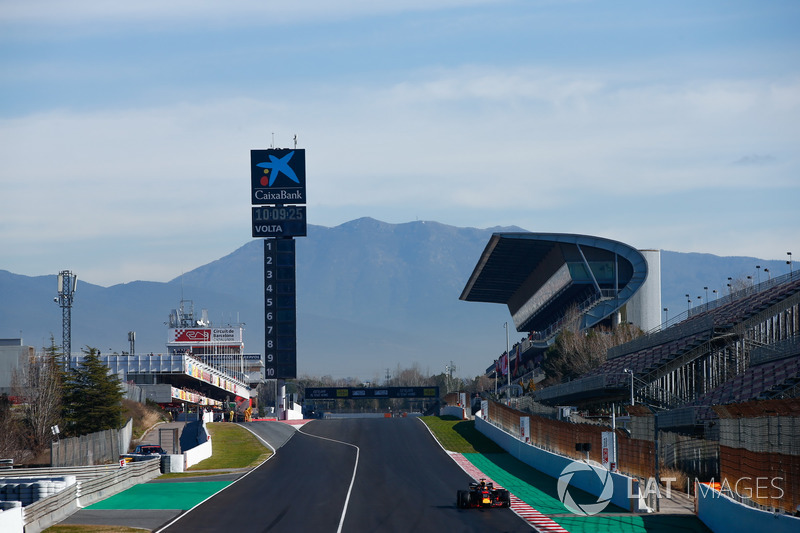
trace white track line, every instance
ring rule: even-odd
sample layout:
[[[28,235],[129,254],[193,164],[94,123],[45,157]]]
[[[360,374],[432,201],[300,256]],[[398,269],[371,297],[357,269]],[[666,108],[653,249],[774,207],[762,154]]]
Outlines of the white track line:
[[[356,459],[350,484],[347,493],[337,531],[337,533],[341,533],[345,519],[353,486],[355,481],[360,454],[360,448],[353,444],[329,438],[311,434],[299,429],[297,431],[308,436],[350,446],[356,449]]]
[[[166,529],[184,517],[190,512],[196,508],[249,475],[258,468],[274,457],[277,453],[277,449],[271,445],[261,437],[245,426],[239,424],[240,427],[243,427],[252,433],[260,441],[274,452],[263,462],[229,484],[200,502],[191,508],[182,513],[174,519],[152,533],[159,533]]]

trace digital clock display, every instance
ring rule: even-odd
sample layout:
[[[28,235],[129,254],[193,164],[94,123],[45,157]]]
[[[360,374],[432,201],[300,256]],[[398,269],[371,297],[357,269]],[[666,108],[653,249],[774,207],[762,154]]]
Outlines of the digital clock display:
[[[307,232],[306,213],[306,206],[262,206],[258,207],[252,207],[252,237],[285,237],[306,236]]]

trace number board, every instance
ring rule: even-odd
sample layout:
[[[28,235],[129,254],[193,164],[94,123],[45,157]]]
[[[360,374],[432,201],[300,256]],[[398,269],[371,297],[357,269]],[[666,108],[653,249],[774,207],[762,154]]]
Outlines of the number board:
[[[274,237],[307,236],[306,211],[306,206],[261,206],[252,208],[252,236],[265,238]]]
[[[296,293],[295,260],[295,240],[290,239],[264,239],[265,337],[265,379],[295,379],[297,373],[296,353]]]

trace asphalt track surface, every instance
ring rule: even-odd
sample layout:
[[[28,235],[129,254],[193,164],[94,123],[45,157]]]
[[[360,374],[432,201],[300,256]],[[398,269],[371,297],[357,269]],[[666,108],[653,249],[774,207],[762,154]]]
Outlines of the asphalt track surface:
[[[182,516],[162,531],[172,532],[302,532],[306,531],[355,533],[366,532],[530,532],[532,527],[507,508],[459,510],[456,506],[456,490],[467,487],[471,479],[442,449],[421,421],[411,418],[318,420],[305,425],[279,447],[271,459],[235,483]],[[247,426],[268,441],[275,436],[269,422],[255,422]]]

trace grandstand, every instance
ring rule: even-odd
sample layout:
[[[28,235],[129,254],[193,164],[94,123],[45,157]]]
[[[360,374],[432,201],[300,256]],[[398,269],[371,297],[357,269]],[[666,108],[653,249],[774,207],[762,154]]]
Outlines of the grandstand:
[[[587,409],[606,409],[611,403],[628,404],[633,390],[634,401],[664,413],[660,418],[667,425],[694,427],[716,415],[708,406],[760,399],[796,397],[800,391],[800,273],[795,272],[773,278],[690,309],[665,324],[643,321],[644,310],[660,309],[660,299],[655,302],[638,296],[652,294],[646,283],[656,282],[660,292],[660,274],[648,266],[659,264],[646,254],[616,241],[582,235],[525,233],[497,233],[493,234],[462,293],[461,300],[500,303],[507,305],[516,329],[526,335],[510,349],[505,364],[494,363],[485,370],[489,378],[509,370],[513,387],[534,377],[545,352],[562,329],[568,309],[578,309],[581,331],[600,325],[610,327],[630,321],[649,333],[608,351],[605,362],[576,379],[534,391],[534,400],[551,405],[569,405]]]
[[[536,399],[545,403],[589,406],[624,401],[629,398],[632,378],[636,401],[660,410],[676,409],[676,413],[691,414],[691,420],[683,416],[661,417],[665,424],[674,419],[674,426],[698,425],[715,416],[709,406],[760,399],[796,397],[800,391],[800,276],[787,274],[733,294],[711,305],[691,309],[685,319],[670,327],[650,334],[610,350],[606,362],[578,379],[546,388],[535,394]]]
[[[667,323],[641,328],[646,334],[608,350],[604,361],[575,379],[546,387],[530,388],[530,377],[563,326],[564,308],[574,305],[579,311],[581,332],[596,325],[610,326],[638,320],[640,310],[630,310],[651,274],[628,251],[627,266],[618,255],[614,260],[621,283],[614,290],[581,276],[580,261],[593,270],[592,259],[582,258],[576,262],[562,239],[553,236],[528,238],[549,241],[552,248],[537,242],[520,244],[512,241],[523,237],[494,234],[462,295],[462,300],[506,303],[518,328],[527,335],[511,349],[505,362],[487,368],[490,378],[507,368],[510,375],[508,391],[517,390],[523,397],[510,397],[503,403],[489,402],[490,409],[504,413],[499,424],[511,432],[519,431],[521,416],[530,417],[531,443],[549,450],[553,447],[556,418],[570,421],[563,429],[567,442],[556,445],[559,453],[569,456],[574,443],[587,442],[587,430],[617,426],[618,449],[640,450],[626,456],[620,451],[618,468],[641,479],[658,477],[661,466],[704,481],[722,480],[734,488],[738,500],[774,513],[800,510],[800,448],[796,445],[800,418],[800,272],[790,272],[687,310]],[[774,482],[775,493],[758,493],[758,479]],[[628,264],[641,273],[629,277]],[[639,298],[645,309],[649,299]],[[532,429],[536,426],[551,428],[545,431]],[[581,250],[588,242],[579,238]],[[569,279],[558,276],[567,270]]]
[[[508,367],[513,378],[531,378],[544,354],[564,325],[569,312],[577,309],[581,330],[601,326],[612,327],[621,322],[630,322],[647,331],[659,323],[661,305],[660,296],[660,256],[658,252],[642,252],[622,243],[598,237],[569,234],[508,232],[493,234],[460,296],[463,301],[500,303],[507,305],[517,331],[526,334],[510,351]],[[487,375],[495,378],[496,370],[494,364],[487,369]]]

